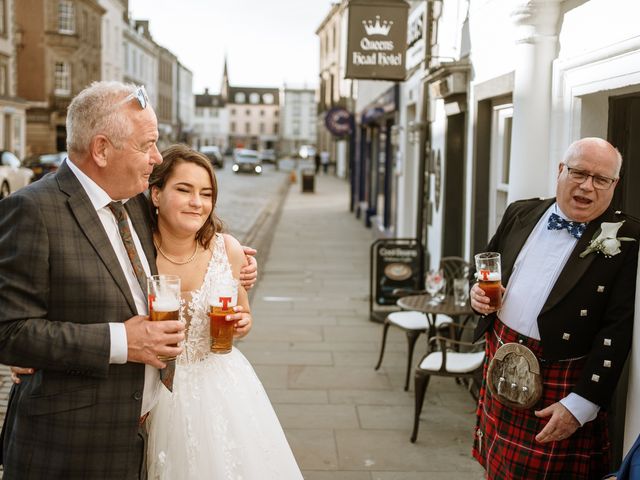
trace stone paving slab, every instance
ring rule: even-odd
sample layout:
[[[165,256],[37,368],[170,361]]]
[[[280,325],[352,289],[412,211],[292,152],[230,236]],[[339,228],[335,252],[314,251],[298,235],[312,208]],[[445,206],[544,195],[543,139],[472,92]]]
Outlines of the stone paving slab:
[[[379,356],[382,324],[369,322],[368,301],[369,279],[369,247],[373,239],[371,233],[346,208],[348,183],[328,176],[316,177],[316,193],[301,194],[296,184],[290,189],[272,240],[268,258],[261,266],[261,276],[253,296],[252,309],[256,319],[254,329],[240,347],[255,367],[273,403],[306,480],[403,480],[454,479],[474,480],[483,478],[483,470],[470,456],[474,418],[474,402],[464,387],[447,378],[432,378],[421,419],[419,441],[412,445],[409,439],[413,422],[414,403],[413,384],[408,392],[404,391],[407,355],[406,336],[398,329],[390,328],[382,367],[377,372],[373,368]],[[423,338],[416,346],[412,364],[418,363],[427,346]],[[283,386],[282,374],[286,367],[286,380]]]

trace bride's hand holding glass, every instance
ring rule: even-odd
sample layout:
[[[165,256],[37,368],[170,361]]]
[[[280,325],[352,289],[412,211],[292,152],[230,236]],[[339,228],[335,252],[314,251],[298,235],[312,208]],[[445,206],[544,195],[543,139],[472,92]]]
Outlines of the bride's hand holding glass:
[[[252,317],[249,311],[244,311],[244,308],[240,305],[236,305],[238,306],[233,307],[236,313],[228,316],[229,320],[235,320],[234,333],[234,338],[243,338],[248,334],[252,327]]]

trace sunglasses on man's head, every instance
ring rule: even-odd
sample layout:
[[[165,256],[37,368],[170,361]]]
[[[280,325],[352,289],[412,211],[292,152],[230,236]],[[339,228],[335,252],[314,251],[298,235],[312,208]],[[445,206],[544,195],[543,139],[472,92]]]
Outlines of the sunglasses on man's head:
[[[124,104],[128,102],[133,99],[136,99],[142,109],[145,109],[149,102],[149,100],[144,86],[140,86],[135,89],[135,91],[130,94],[122,100],[119,104]]]

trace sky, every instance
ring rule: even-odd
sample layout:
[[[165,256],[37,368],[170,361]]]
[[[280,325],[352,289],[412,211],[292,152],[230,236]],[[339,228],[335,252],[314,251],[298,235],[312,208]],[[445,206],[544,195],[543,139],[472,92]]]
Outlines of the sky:
[[[148,19],[151,34],[157,43],[173,52],[183,64],[193,72],[193,93],[202,93],[207,86],[211,93],[218,93],[220,89],[225,53],[227,58],[230,83],[234,86],[282,87],[284,83],[289,86],[315,88],[318,83],[319,61],[319,42],[315,31],[330,10],[333,0],[129,0],[129,10],[132,18],[140,20]]]

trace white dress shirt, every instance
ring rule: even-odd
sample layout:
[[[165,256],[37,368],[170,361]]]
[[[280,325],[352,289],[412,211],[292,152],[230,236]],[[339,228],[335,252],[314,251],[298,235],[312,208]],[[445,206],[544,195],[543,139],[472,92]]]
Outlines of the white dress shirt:
[[[86,192],[104,228],[123,271],[133,297],[138,315],[148,315],[148,308],[146,294],[140,286],[118,229],[117,220],[107,205],[113,201],[106,192],[67,158],[66,161]],[[127,362],[127,355],[128,351],[126,330],[123,323],[110,322],[110,364],[123,364]],[[156,403],[160,385],[159,370],[149,365],[145,365],[145,376],[141,414],[148,412]],[[146,275],[150,275],[150,268],[137,234],[128,217],[129,226],[135,246]]]
[[[539,314],[578,240],[566,230],[547,230],[548,218],[553,212],[561,217],[568,220],[555,202],[544,214],[534,228],[520,252],[514,264],[513,268],[498,316],[505,325],[521,334],[540,341],[540,334],[537,321]],[[596,418],[599,406],[576,394],[571,393],[560,402],[577,418],[581,425]]]

